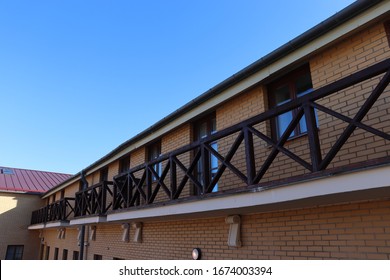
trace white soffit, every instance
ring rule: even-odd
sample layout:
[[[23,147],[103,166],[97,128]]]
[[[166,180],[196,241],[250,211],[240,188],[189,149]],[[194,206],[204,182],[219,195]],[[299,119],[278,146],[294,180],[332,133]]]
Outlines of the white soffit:
[[[93,216],[91,217],[87,216],[82,218],[77,218],[70,221],[69,225],[72,226],[89,224],[102,223],[106,222],[106,216]]]

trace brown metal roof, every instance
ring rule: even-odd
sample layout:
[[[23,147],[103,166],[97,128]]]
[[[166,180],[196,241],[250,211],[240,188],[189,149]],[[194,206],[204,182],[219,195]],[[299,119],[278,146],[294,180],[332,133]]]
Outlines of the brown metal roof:
[[[0,191],[19,192],[39,193],[43,193],[67,179],[71,177],[71,175],[67,174],[51,172],[32,170],[15,168],[5,167],[0,167]]]

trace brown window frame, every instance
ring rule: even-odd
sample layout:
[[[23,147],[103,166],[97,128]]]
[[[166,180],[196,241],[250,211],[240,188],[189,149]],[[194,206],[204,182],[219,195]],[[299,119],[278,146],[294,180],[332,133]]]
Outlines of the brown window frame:
[[[118,175],[119,174],[124,173],[128,171],[130,168],[130,155],[126,155],[119,159]]]
[[[193,142],[199,141],[204,138],[209,137],[217,131],[216,125],[216,112],[211,113],[206,115],[194,121],[192,125],[193,131]],[[200,159],[194,171],[195,178],[201,181],[199,183],[203,185],[205,183],[201,179],[203,172],[199,170],[202,169],[203,164],[202,159]],[[211,180],[214,174],[218,169],[218,165],[213,167],[212,164],[212,159],[217,159],[209,154],[209,160],[208,164],[210,168],[209,173],[209,179]],[[206,134],[201,136],[201,126],[205,124],[206,126]],[[197,188],[194,185],[192,193],[196,195],[200,194]],[[218,185],[217,183],[212,192],[218,192]],[[214,149],[218,149],[216,142],[211,144]],[[193,156],[198,152],[195,149]]]
[[[156,159],[161,156],[161,150],[162,152],[161,145],[161,139],[158,140],[152,143],[147,146],[147,155],[146,160],[148,163]],[[158,175],[161,176],[162,172],[162,164],[161,162],[159,163],[155,163],[153,166],[153,168]],[[153,176],[152,174],[151,178],[152,182],[155,182],[157,180],[156,176]]]
[[[287,87],[289,91],[289,95],[290,101],[297,99],[299,94],[305,93],[306,94],[310,93],[313,89],[313,86],[311,77],[311,73],[309,64],[305,64],[276,80],[267,85],[269,105],[270,109],[271,108],[278,106],[276,100],[276,96],[275,92],[283,87]],[[295,83],[299,78],[304,76],[307,75],[310,77],[310,81],[311,87],[307,90],[301,93],[298,93],[296,88]],[[303,116],[298,124],[295,128],[292,135],[289,136],[289,140],[306,134],[308,132],[302,129],[302,123],[304,122],[306,126],[305,117]],[[272,137],[275,141],[282,136],[278,135],[280,130],[277,118],[274,118],[271,122],[271,130]],[[284,113],[286,114],[292,111],[292,120],[297,114],[299,109],[292,109],[294,110]]]
[[[99,174],[99,182],[108,181],[108,175],[109,171],[108,167],[102,167],[104,168],[100,169]]]

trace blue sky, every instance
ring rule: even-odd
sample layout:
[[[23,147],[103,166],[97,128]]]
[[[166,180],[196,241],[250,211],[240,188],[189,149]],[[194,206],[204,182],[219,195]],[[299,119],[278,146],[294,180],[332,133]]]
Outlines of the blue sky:
[[[73,174],[97,160],[124,142],[191,100],[258,59],[344,8],[354,1],[340,0],[299,1],[281,0],[268,1],[258,0],[201,0],[185,1],[117,0],[113,1],[91,0],[41,1],[1,0],[0,5],[0,115],[1,121],[0,142],[0,166],[6,166],[69,173]]]

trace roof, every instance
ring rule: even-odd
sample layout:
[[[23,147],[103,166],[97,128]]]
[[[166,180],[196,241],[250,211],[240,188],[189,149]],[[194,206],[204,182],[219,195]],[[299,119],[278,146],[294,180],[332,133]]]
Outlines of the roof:
[[[43,193],[49,190],[67,179],[71,177],[71,175],[67,174],[51,172],[32,170],[15,168],[5,167],[0,167],[0,191],[17,192],[39,193]]]

